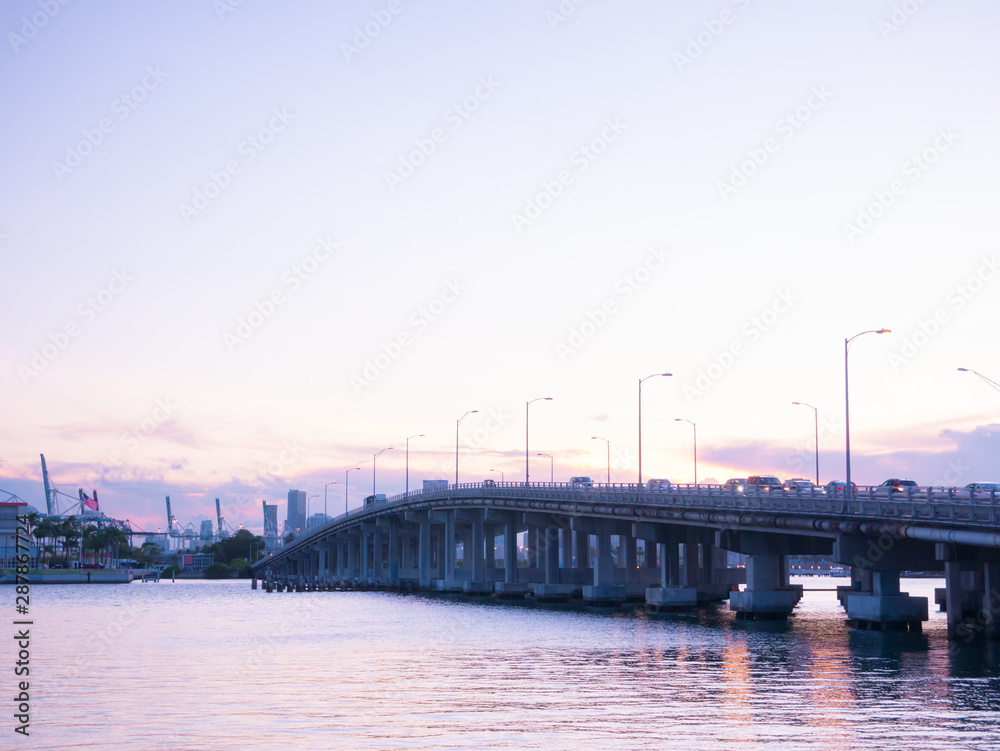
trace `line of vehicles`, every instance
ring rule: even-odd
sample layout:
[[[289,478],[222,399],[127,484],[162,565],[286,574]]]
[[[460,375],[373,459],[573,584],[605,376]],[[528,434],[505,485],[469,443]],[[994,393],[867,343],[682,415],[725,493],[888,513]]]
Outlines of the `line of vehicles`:
[[[832,495],[844,497],[848,490],[848,483],[841,481],[830,481],[824,487],[804,478],[794,478],[783,481],[772,475],[752,475],[745,478],[730,478],[720,485],[702,483],[698,488],[719,488],[725,492],[753,495],[777,493],[801,495]],[[912,479],[890,478],[872,489],[876,496],[890,498],[898,494],[913,498],[932,491],[938,492],[943,488],[922,487]],[[1000,500],[1000,482],[974,482],[954,490],[957,497],[981,500]],[[642,486],[648,491],[665,491],[689,486],[673,483],[667,478],[651,478]],[[601,489],[589,476],[575,476],[569,479],[570,488],[577,489]],[[449,484],[447,480],[424,480],[424,492],[448,490]],[[387,501],[385,493],[365,497],[365,505]],[[494,479],[486,479],[481,483],[483,487],[498,487]],[[858,491],[857,485],[852,482],[849,487],[853,491]]]
[[[770,493],[823,494],[844,494],[848,489],[848,483],[843,481],[832,481],[823,486],[816,485],[813,481],[803,478],[788,479],[783,482],[775,476],[767,475],[756,475],[745,478],[731,478],[722,485],[723,489],[737,492],[753,494]],[[927,492],[931,488],[923,488],[913,479],[890,478],[873,488],[875,495],[889,497],[899,494],[912,496]],[[992,499],[1000,497],[1000,482],[973,482],[959,489],[963,495],[978,499]],[[857,485],[851,481],[849,489],[857,491]]]

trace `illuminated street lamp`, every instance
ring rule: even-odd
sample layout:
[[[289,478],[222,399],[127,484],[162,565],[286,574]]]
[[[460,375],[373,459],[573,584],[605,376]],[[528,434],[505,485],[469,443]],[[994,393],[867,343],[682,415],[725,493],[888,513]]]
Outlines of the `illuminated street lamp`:
[[[457,487],[459,475],[458,467],[459,465],[459,427],[461,423],[469,414],[478,413],[478,410],[469,410],[456,420],[456,437],[455,460],[455,484]]]
[[[405,478],[406,476],[405,485],[405,491],[407,494],[409,489],[408,484],[408,455],[409,451],[408,446],[410,439],[416,437],[425,437],[425,434],[417,434],[406,437],[406,463]]]
[[[526,402],[526,447],[525,451],[526,469],[525,484],[529,484],[529,408],[530,404],[539,400],[552,400],[552,397],[539,397]]]
[[[819,486],[819,459],[818,436],[818,409],[812,405],[795,401],[791,403],[794,405],[806,406],[814,410],[815,438],[815,461],[816,485]]]
[[[345,475],[345,516],[348,511],[349,480],[349,472],[359,470],[361,468],[357,467],[355,468],[351,468],[346,470]]]
[[[638,467],[639,485],[642,485],[642,383],[651,378],[660,376],[669,377],[673,375],[670,373],[656,373],[644,378],[640,378],[638,382]]]
[[[554,483],[554,459],[551,455],[544,453],[536,453],[537,456],[541,456],[546,457],[550,459],[550,483]]]
[[[878,330],[870,330],[859,333],[850,338],[845,338],[844,354],[845,356],[845,415],[846,465],[846,492],[852,493],[853,487],[851,483],[850,448],[849,407],[849,387],[848,354],[850,342],[864,334],[871,333],[882,334],[892,332],[888,329],[883,328]]]
[[[691,424],[693,428],[694,444],[694,484],[697,485],[697,438],[696,423],[690,420],[679,418],[675,418],[675,421],[682,421]]]
[[[306,504],[306,520],[305,525],[308,530],[309,507],[309,501],[313,498],[318,498],[320,494],[317,494],[307,497]]]
[[[605,438],[596,436],[592,436],[591,439],[594,440],[600,440],[604,441],[607,445],[607,482],[610,486],[610,440]]]

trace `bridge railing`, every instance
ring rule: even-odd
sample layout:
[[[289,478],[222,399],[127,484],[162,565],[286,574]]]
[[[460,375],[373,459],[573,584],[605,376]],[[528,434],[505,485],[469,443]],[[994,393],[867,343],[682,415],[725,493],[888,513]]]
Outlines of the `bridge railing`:
[[[961,521],[982,524],[997,524],[1000,520],[1000,499],[995,491],[972,491],[961,488],[939,486],[907,487],[900,491],[880,486],[861,486],[854,490],[813,487],[776,491],[745,491],[716,484],[673,484],[668,487],[651,487],[634,483],[569,483],[545,482],[487,482],[450,484],[447,488],[418,489],[363,504],[310,531],[310,535],[357,517],[422,499],[434,500],[477,493],[485,499],[498,498],[599,502],[603,501],[615,504],[643,504],[741,511],[775,511],[787,513],[831,514],[852,516],[937,521]]]

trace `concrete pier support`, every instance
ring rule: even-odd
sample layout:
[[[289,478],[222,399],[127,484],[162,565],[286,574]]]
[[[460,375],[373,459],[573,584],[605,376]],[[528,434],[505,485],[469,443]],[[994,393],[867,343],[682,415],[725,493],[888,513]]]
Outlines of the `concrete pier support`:
[[[419,585],[420,589],[429,589],[431,585],[431,526],[429,521],[426,517],[419,523],[418,542],[418,553]]]
[[[562,602],[568,600],[572,595],[575,587],[570,583],[562,583],[560,575],[560,539],[562,530],[553,523],[541,528],[542,535],[541,544],[541,556],[544,560],[545,582],[534,584],[534,595],[539,602]]]
[[[463,591],[462,582],[458,580],[457,569],[457,548],[456,511],[451,510],[436,513],[443,515],[442,543],[443,553],[443,568],[441,572],[441,577],[436,583],[437,591],[444,593],[457,593]]]
[[[1000,561],[988,561],[983,563],[984,579],[984,588],[982,608],[985,622],[985,635],[989,638],[995,640],[1000,639]]]
[[[935,590],[935,599],[946,613],[949,639],[968,641],[978,638],[1000,639],[1000,550],[967,547],[948,543],[938,543],[935,547],[935,559],[944,562],[946,591]]]
[[[615,531],[613,523],[606,520],[578,520],[585,523],[589,521],[593,523],[597,546],[597,552],[594,563],[593,585],[583,587],[583,598],[585,602],[596,605],[607,606],[615,606],[620,605],[626,600],[626,589],[624,585],[616,585],[615,580],[614,558],[612,553],[611,536]],[[573,522],[579,521],[575,518]]]
[[[496,582],[494,587],[495,596],[502,599],[519,599],[524,598],[528,591],[528,584],[519,582],[518,571],[517,538],[518,524],[515,518],[516,513],[509,513],[510,518],[504,525],[504,536],[503,540],[504,554],[504,580]]]
[[[497,538],[495,526],[492,524],[484,522],[483,526],[485,541],[485,548],[484,555],[485,567],[487,571],[491,571],[496,568],[496,542]]]
[[[359,575],[359,565],[358,560],[360,549],[360,543],[358,535],[352,533],[348,538],[347,551],[348,549],[348,569],[347,578],[353,580],[357,579]]]
[[[397,585],[399,581],[399,572],[402,561],[402,551],[401,540],[398,524],[393,523],[389,526],[388,543],[388,563],[389,567],[388,574],[388,581],[391,587]]]
[[[475,512],[467,536],[467,542],[463,551],[464,558],[463,565],[468,571],[470,578],[463,583],[463,590],[466,594],[475,595],[489,595],[493,593],[493,582],[487,579],[486,573],[487,563],[487,548],[492,557],[494,543],[492,539],[486,540],[485,512]]]
[[[633,532],[635,537],[643,540],[647,551],[647,566],[651,560],[658,561],[658,581],[653,585],[644,587],[644,595],[647,611],[658,612],[689,611],[698,604],[698,591],[696,587],[684,586],[680,561],[680,540],[686,539],[686,531],[678,527],[644,522],[633,525]]]
[[[921,631],[923,621],[928,620],[928,601],[926,597],[912,597],[900,591],[900,570],[911,568],[933,570],[935,564],[928,555],[934,551],[926,544],[919,544],[904,538],[898,539],[885,535],[877,539],[854,535],[839,535],[834,546],[834,557],[837,562],[870,572],[868,576],[860,575],[851,582],[858,585],[858,590],[847,591],[843,597],[849,625],[855,628],[873,630],[902,630]],[[860,590],[870,581],[871,592]]]
[[[829,554],[833,542],[827,539],[731,530],[724,530],[717,533],[717,544],[722,548],[748,555],[746,566],[746,590],[729,592],[730,608],[736,612],[737,618],[751,620],[784,620],[790,615],[801,596],[801,588],[788,586],[784,555]]]

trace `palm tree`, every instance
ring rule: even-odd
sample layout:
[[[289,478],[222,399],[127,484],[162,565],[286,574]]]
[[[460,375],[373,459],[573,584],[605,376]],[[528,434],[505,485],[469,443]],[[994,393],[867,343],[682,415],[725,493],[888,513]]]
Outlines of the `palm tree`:
[[[56,527],[52,521],[46,518],[37,523],[34,527],[32,533],[39,551],[38,559],[39,565],[42,563],[42,557],[40,553],[44,550],[44,552],[54,552],[54,548],[50,546],[43,546],[44,540],[56,537],[57,532]]]
[[[62,549],[63,553],[67,558],[67,564],[70,551],[76,546],[76,542],[80,539],[81,534],[77,526],[77,521],[75,516],[71,516],[66,519],[61,520],[58,526],[56,537],[63,541]]]
[[[106,553],[105,558],[113,547],[116,553],[113,558],[118,558],[117,552],[124,546],[128,546],[128,537],[120,528],[108,526],[102,530],[102,540],[103,544],[102,548]]]

